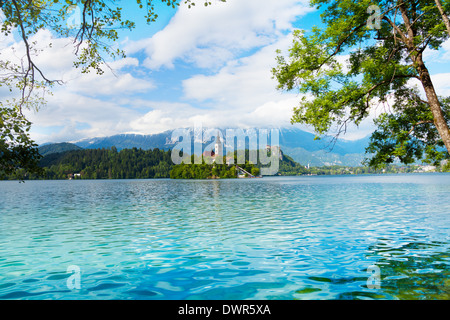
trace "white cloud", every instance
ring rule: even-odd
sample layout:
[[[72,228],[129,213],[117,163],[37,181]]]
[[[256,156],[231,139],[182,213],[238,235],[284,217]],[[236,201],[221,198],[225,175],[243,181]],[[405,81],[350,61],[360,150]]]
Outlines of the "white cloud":
[[[276,103],[268,103],[253,111],[248,111],[237,114],[226,110],[203,110],[187,105],[160,103],[155,103],[155,108],[146,114],[131,122],[132,132],[146,134],[151,134],[178,128],[194,127],[200,123],[203,127],[214,128],[237,127],[241,128],[262,127],[274,127],[285,126],[288,124],[291,110],[288,103],[280,102]]]
[[[226,65],[218,70],[215,74],[210,75],[198,74],[183,81],[184,97],[191,103],[187,105],[167,105],[154,103],[150,106],[152,110],[144,116],[133,122],[131,126],[139,133],[150,133],[183,127],[192,127],[196,123],[200,123],[205,127],[239,127],[243,128],[260,127],[268,128],[273,127],[289,127],[294,107],[298,105],[300,98],[299,94],[281,92],[276,89],[278,83],[272,77],[271,69],[276,65],[275,56],[276,49],[286,50],[292,42],[291,35],[279,37],[278,41],[261,49],[255,53],[246,57],[227,61]],[[344,138],[351,139],[366,136],[369,132],[372,118],[361,125],[365,130],[355,133],[358,129],[354,126]],[[196,105],[202,108],[193,108],[192,105]],[[302,126],[303,129],[311,131],[307,128]]]
[[[48,79],[64,80],[64,85],[56,85],[51,89],[53,96],[46,95],[47,104],[37,112],[26,110],[26,115],[33,122],[32,131],[32,137],[40,143],[50,141],[64,141],[87,137],[108,135],[131,130],[130,123],[142,114],[130,109],[128,105],[121,105],[117,100],[122,99],[128,95],[149,91],[155,88],[152,80],[134,77],[133,69],[140,66],[137,58],[126,58],[110,62],[103,75],[99,75],[94,72],[82,74],[80,69],[74,68],[73,63],[75,58],[72,40],[67,38],[54,38],[49,30],[40,30],[28,41],[31,43],[36,42],[40,53],[34,57],[34,61]],[[25,55],[25,48],[22,42],[16,42],[12,39],[8,39],[8,45],[0,47],[0,59],[19,64]],[[19,92],[11,93],[1,89],[0,98],[4,99],[19,95]]]
[[[54,38],[49,30],[41,29],[28,40],[31,50],[30,50],[32,58],[37,67],[42,70],[47,79],[61,79],[62,75],[68,70],[73,67],[74,51],[72,40],[68,38]],[[22,40],[15,40],[11,34],[8,38],[8,43],[3,43],[0,47],[0,58],[6,61],[6,60],[17,65],[21,65],[21,63],[25,63],[26,57],[26,51],[25,46]]]
[[[449,81],[450,77],[450,73],[439,73],[435,74],[432,74],[431,77],[433,84],[435,90],[438,96],[446,97],[450,96],[450,83]],[[422,97],[426,99],[426,95],[421,82],[417,79],[412,79],[408,81],[408,86],[415,87],[418,89]]]
[[[182,59],[201,67],[208,67],[213,68],[221,65],[238,53],[272,43],[284,31],[289,30],[297,17],[313,10],[305,5],[307,1],[287,0],[268,1],[254,0],[230,0],[225,3],[219,2],[207,7],[200,6],[189,9],[182,5],[166,28],[156,34],[151,38],[129,43],[126,48],[126,52],[133,53],[143,49],[148,56],[144,63],[149,69],[157,69],[162,66],[173,68],[175,59]]]
[[[135,101],[133,105],[141,107],[146,107],[150,110],[145,115],[138,117],[130,122],[131,131],[136,133],[151,134],[162,132],[167,130],[186,127],[193,126],[196,120],[195,116],[201,115],[201,110],[196,109],[188,104],[180,103],[159,102],[145,101]]]
[[[64,81],[65,85],[61,87],[55,87],[55,91],[62,89],[89,95],[120,95],[149,90],[153,89],[155,86],[152,81],[144,79],[135,78],[130,72],[123,72],[122,69],[129,67],[138,67],[139,61],[134,58],[127,58],[109,62],[108,65],[103,67],[105,74],[99,75],[92,71],[86,74],[82,74],[80,69],[75,68],[73,64],[76,58],[74,53],[73,40],[68,38],[54,38],[50,31],[42,29],[29,39],[29,43],[36,43],[35,49],[39,51],[33,56],[33,60],[38,68],[42,71],[47,79]],[[0,48],[0,58],[19,65],[24,61],[26,54],[23,42],[14,42],[9,38],[9,45]]]
[[[181,103],[154,102],[146,101],[134,101],[134,107],[139,108],[146,107],[152,109],[144,115],[139,117],[130,123],[131,132],[135,133],[150,134],[180,128],[193,127],[200,124],[204,127],[222,128],[229,127],[251,128],[252,127],[277,127],[289,125],[289,121],[292,114],[292,107],[296,102],[296,98],[286,97],[284,100],[267,102],[254,109],[242,110],[226,108],[204,109],[200,108],[196,108],[189,104]]]
[[[196,75],[182,82],[186,98],[201,102],[210,101],[215,104],[218,108],[226,108],[238,111],[247,110],[254,110],[260,106],[270,101],[277,101],[286,99],[286,95],[276,90],[277,82],[272,77],[271,69],[276,65],[275,57],[276,55],[275,50],[287,47],[291,40],[291,36],[284,36],[278,41],[263,48],[254,54],[250,56],[230,61],[214,75],[207,76],[202,74]]]
[[[27,118],[33,122],[31,136],[39,142],[55,141],[59,140],[64,141],[76,136],[86,136],[112,133],[124,129],[123,122],[117,119],[124,119],[130,114],[129,110],[108,102],[88,98],[84,95],[97,91],[105,91],[104,88],[112,88],[104,94],[120,94],[141,89],[143,85],[142,81],[131,81],[135,79],[129,74],[120,74],[117,78],[110,72],[106,72],[104,77],[88,75],[74,80],[70,78],[80,74],[80,70],[73,68],[74,52],[72,40],[67,38],[54,38],[49,30],[40,30],[28,40],[38,50],[37,54],[33,54],[33,60],[49,79],[61,79],[67,81],[65,85],[60,86],[56,85],[53,89],[53,96],[46,96],[47,105],[36,112],[24,109]],[[20,65],[26,56],[25,47],[22,41],[14,39],[13,35],[6,37],[1,34],[0,59]],[[20,91],[11,93],[3,87],[0,93],[0,99],[19,97]],[[112,66],[120,69],[127,65],[135,65],[137,61],[127,61],[123,58],[123,61],[112,62]],[[60,128],[57,133],[49,128]]]
[[[106,136],[130,130],[130,122],[141,115],[139,113],[117,103],[92,98],[69,92],[61,93],[57,95],[47,98],[47,105],[37,112],[27,110],[26,115],[28,119],[39,126],[36,130],[32,130],[32,137],[41,143],[50,141],[57,142],[91,137]],[[60,128],[54,132],[44,137],[40,136],[39,132],[46,131],[46,128],[53,128],[58,127]]]
[[[184,6],[180,8],[166,27],[151,38],[127,43],[126,52],[132,54],[142,50],[147,55],[144,64],[147,68],[175,67],[180,60],[202,68],[209,68],[208,73],[200,73],[182,81],[183,97],[179,99],[171,96],[155,98],[151,95],[137,95],[155,89],[154,81],[149,78],[150,72],[136,59],[132,57],[109,63],[114,72],[107,69],[104,75],[99,76],[94,73],[83,74],[73,67],[73,46],[70,39],[54,39],[48,31],[42,30],[35,36],[44,51],[36,60],[49,76],[63,79],[67,84],[55,88],[53,97],[48,97],[48,106],[35,113],[29,112],[30,119],[36,126],[32,136],[40,142],[76,140],[84,138],[130,132],[149,134],[182,127],[191,127],[200,122],[205,127],[270,127],[289,126],[293,110],[300,98],[297,94],[280,92],[276,89],[277,83],[272,77],[271,70],[276,64],[276,49],[286,50],[291,44],[292,39],[289,33],[298,17],[311,11],[306,1],[290,0],[267,1],[255,0],[229,0],[225,3],[215,3],[207,8],[199,7],[188,9]],[[169,69],[167,74],[158,73],[163,77],[162,82],[171,76]],[[179,83],[172,82],[173,88],[178,89]],[[184,73],[177,68],[174,73]]]
[[[68,90],[86,95],[93,96],[105,95],[112,96],[118,96],[122,95],[149,91],[155,88],[153,81],[136,78],[129,72],[122,72],[121,69],[130,66],[138,66],[138,60],[136,59],[127,58],[109,64],[112,70],[105,68],[105,72],[103,75],[99,75],[94,72],[83,74],[77,69],[73,69],[65,75],[66,85],[64,86],[64,90]]]
[[[447,97],[450,96],[450,80],[449,82],[450,77],[450,73],[441,73],[437,74],[431,75],[432,80],[436,91],[439,96]]]
[[[265,127],[272,127],[270,126],[280,127],[289,126],[291,118],[293,114],[293,108],[297,105],[299,100],[298,97],[292,97],[277,101],[271,101],[264,104],[260,106],[253,111],[248,114],[248,121],[253,127],[257,127],[262,125]]]
[[[449,39],[442,43],[441,48],[438,49],[440,50],[432,50],[428,48],[424,51],[423,58],[426,63],[426,64],[431,63],[448,63],[450,60],[450,39]]]
[[[305,8],[302,2],[289,0],[266,2],[247,0],[245,1],[233,1],[206,8],[187,9],[182,7],[177,13],[166,28],[151,38],[130,44],[125,50],[129,53],[144,49],[148,56],[147,67],[156,69],[162,66],[173,67],[176,60],[180,58],[201,67],[215,66],[216,73],[211,75],[199,74],[183,81],[184,98],[189,104],[155,102],[141,103],[152,110],[131,123],[134,132],[145,133],[154,133],[182,127],[190,127],[200,122],[205,127],[227,127],[284,126],[288,125],[298,98],[296,94],[286,94],[276,90],[276,82],[272,77],[271,70],[275,65],[276,49],[287,49],[292,39],[290,35],[286,36],[283,32],[292,28],[292,22],[300,15],[310,10]],[[246,51],[248,56],[239,58],[235,52]],[[255,53],[251,51],[259,47]],[[140,104],[134,100],[134,105]]]

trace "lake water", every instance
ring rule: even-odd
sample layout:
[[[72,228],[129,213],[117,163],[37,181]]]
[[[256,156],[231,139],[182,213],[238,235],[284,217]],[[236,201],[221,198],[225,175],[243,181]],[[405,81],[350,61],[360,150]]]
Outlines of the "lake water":
[[[411,174],[405,175],[302,177],[270,177],[258,179],[196,181],[166,180],[29,181],[23,184],[11,181],[0,181],[0,299],[284,299],[450,299],[450,174]]]

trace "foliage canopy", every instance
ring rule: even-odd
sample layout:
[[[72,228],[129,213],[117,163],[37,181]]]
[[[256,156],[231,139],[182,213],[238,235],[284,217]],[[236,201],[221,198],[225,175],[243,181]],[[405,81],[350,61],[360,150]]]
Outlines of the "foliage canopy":
[[[336,137],[345,132],[350,122],[358,125],[370,115],[370,111],[378,107],[379,116],[375,122],[379,128],[371,137],[371,143],[366,151],[372,157],[366,160],[372,167],[383,166],[397,158],[405,164],[422,159],[436,161],[449,157],[450,147],[449,115],[448,99],[438,96],[423,58],[425,49],[436,50],[450,37],[450,29],[446,28],[446,13],[450,12],[450,1],[426,0],[405,1],[401,0],[364,0],[360,1],[346,0],[310,0],[311,5],[324,11],[321,16],[325,26],[322,30],[316,27],[308,34],[300,30],[294,31],[294,39],[287,58],[278,50],[277,65],[272,71],[278,82],[278,88],[284,90],[296,90],[303,96],[294,111],[291,122],[311,125],[319,135],[336,130]],[[425,93],[425,99],[421,96],[410,80],[420,84]],[[341,63],[344,55],[348,56],[347,65]],[[374,15],[373,8],[379,8],[379,15]]]

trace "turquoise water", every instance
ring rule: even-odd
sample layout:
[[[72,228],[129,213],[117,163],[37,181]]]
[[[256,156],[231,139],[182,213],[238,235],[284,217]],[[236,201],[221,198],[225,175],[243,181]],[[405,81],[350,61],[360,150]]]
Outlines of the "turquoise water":
[[[299,299],[450,299],[450,174],[413,174],[400,175],[321,177],[271,177],[260,179],[199,181],[163,180],[53,181],[0,182],[0,299]],[[66,270],[74,265],[79,267],[80,288],[69,288],[67,280],[74,275]],[[379,268],[379,287],[368,286],[367,280],[372,274],[367,269],[374,265]]]

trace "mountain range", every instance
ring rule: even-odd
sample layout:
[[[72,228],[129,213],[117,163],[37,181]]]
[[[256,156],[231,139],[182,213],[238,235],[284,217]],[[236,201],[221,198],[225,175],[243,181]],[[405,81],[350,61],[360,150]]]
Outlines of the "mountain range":
[[[281,128],[279,141],[280,146],[284,153],[303,165],[317,166],[332,165],[359,166],[365,155],[365,149],[369,141],[368,137],[358,140],[351,141],[339,139],[335,142],[328,139],[315,140],[315,135],[297,128]],[[108,148],[115,146],[118,150],[135,147],[146,150],[156,148],[164,150],[173,149],[178,142],[172,140],[172,131],[167,131],[161,133],[149,135],[131,134],[122,134],[106,137],[101,137],[85,139],[69,143],[51,144],[45,144],[40,147],[40,152],[49,153],[80,149],[78,148],[89,149]],[[203,142],[203,148],[211,145],[211,141]],[[225,137],[225,130],[221,130],[221,131]]]

